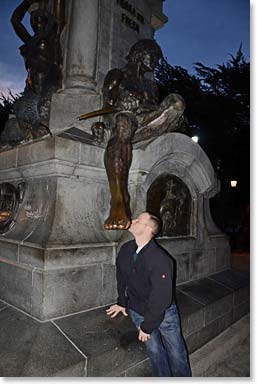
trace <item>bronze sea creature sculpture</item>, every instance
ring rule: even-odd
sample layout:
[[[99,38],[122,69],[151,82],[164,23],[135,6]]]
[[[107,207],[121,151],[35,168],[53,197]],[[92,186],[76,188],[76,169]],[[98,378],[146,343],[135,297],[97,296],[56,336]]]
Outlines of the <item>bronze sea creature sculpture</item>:
[[[12,143],[17,144],[46,136],[50,134],[49,126],[49,116],[51,99],[52,93],[60,87],[62,78],[61,71],[61,62],[59,40],[60,27],[57,22],[55,16],[48,11],[44,0],[37,1],[33,0],[23,0],[14,11],[11,18],[11,22],[16,33],[24,44],[19,48],[22,55],[27,73],[26,85],[21,97],[17,98],[13,105],[13,112],[16,118],[9,121],[1,138],[2,144],[5,140],[8,146],[8,141],[12,136]],[[22,22],[26,13],[30,11],[31,6],[37,6],[37,9],[32,10],[30,14],[30,22],[34,35],[30,34]],[[63,4],[63,0],[60,0],[60,8],[64,12]],[[10,136],[11,131],[17,132]]]

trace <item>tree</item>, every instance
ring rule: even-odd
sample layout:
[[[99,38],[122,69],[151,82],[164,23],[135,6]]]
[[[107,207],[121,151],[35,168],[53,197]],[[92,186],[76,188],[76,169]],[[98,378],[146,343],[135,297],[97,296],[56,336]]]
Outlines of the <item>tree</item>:
[[[195,63],[195,75],[189,74],[187,70],[178,66],[172,66],[163,59],[156,72],[156,79],[159,85],[161,98],[164,98],[168,93],[176,92],[182,95],[186,103],[185,119],[183,128],[188,135],[197,134],[200,138],[200,144],[208,155],[217,173],[221,183],[221,192],[216,200],[222,198],[223,202],[231,200],[231,189],[228,182],[235,177],[238,181],[238,187],[233,196],[237,201],[233,209],[238,207],[238,216],[243,204],[244,208],[249,203],[250,169],[249,165],[250,123],[250,64],[245,60],[241,45],[235,56],[231,55],[229,61],[213,68],[205,66],[201,63]],[[221,220],[225,220],[221,213]]]
[[[228,63],[220,65],[215,68],[207,67],[200,63],[196,63],[195,68],[202,82],[202,90],[205,102],[204,105],[209,116],[205,115],[203,122],[205,131],[208,135],[208,140],[205,144],[206,149],[210,154],[212,159],[218,156],[229,172],[235,176],[243,176],[240,172],[242,166],[249,162],[250,107],[250,64],[246,62],[240,46],[236,56],[231,55],[231,58]],[[213,144],[209,139],[211,136]],[[211,113],[213,108],[215,113]],[[212,152],[215,148],[215,153]],[[245,174],[245,167],[243,167]]]
[[[210,158],[221,180],[226,180],[232,177],[237,177],[244,181],[244,185],[249,184],[249,174],[247,175],[249,168],[250,106],[250,64],[245,60],[241,46],[235,56],[231,55],[230,60],[225,64],[219,65],[215,68],[208,67],[199,62],[195,64],[196,75],[189,74],[187,70],[178,66],[172,66],[165,60],[162,61],[156,72],[156,79],[159,85],[161,97],[163,98],[168,94],[172,92],[176,92],[182,95],[186,103],[186,109],[185,113],[188,124],[186,131],[187,134],[198,134],[200,137],[200,143]]]
[[[20,96],[18,95],[13,95],[13,94],[10,90],[9,93],[6,97],[4,94],[1,94],[0,97],[0,136],[4,128],[6,123],[9,117],[10,113],[12,113],[12,108],[14,101]]]

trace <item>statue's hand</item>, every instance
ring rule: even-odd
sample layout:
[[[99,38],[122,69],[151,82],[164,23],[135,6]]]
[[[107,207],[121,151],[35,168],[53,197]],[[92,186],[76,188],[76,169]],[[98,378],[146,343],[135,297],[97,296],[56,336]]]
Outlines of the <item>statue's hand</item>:
[[[141,98],[139,94],[137,94],[127,91],[122,94],[120,101],[122,107],[126,110],[130,111],[134,111],[138,109],[140,105],[141,101]]]
[[[155,111],[157,111],[159,107],[160,106],[152,104],[148,103],[150,104],[146,103],[144,103],[140,105],[140,111],[138,112],[143,113],[149,113]]]
[[[104,131],[106,128],[105,124],[102,122],[96,122],[92,124],[91,129],[93,137],[94,140],[98,142],[103,142],[104,140]]]

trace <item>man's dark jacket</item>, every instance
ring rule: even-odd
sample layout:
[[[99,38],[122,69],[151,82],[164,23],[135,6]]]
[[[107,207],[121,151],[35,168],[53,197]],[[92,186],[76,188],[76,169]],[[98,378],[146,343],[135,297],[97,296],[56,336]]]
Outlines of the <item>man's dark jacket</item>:
[[[119,252],[116,263],[117,273],[118,305],[132,309],[144,316],[144,320],[140,326],[143,332],[149,333],[158,328],[164,317],[165,311],[175,300],[174,289],[175,285],[174,272],[174,263],[170,255],[163,249],[153,239],[142,248],[138,254],[135,263],[132,255],[136,252],[137,246],[135,240],[129,241],[122,246]]]

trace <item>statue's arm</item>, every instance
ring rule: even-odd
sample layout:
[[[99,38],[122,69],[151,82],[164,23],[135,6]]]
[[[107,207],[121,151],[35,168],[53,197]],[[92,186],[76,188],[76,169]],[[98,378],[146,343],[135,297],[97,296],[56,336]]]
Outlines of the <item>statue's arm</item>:
[[[13,13],[11,18],[11,22],[16,33],[21,40],[25,43],[27,43],[32,37],[24,26],[21,21],[28,10],[32,2],[28,0],[24,0],[15,10]]]
[[[143,104],[142,102],[141,108],[142,112],[147,111],[153,111],[157,109],[158,109],[159,101],[159,91],[157,85],[154,81],[146,79],[144,81],[144,89],[145,87],[144,95]]]

